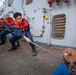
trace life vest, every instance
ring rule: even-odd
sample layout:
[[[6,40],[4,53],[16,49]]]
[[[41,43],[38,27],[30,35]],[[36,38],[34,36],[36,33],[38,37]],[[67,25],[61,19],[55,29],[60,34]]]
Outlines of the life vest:
[[[0,30],[3,30],[4,29],[4,25],[3,27],[1,20],[0,23]]]
[[[50,7],[52,6],[52,2],[54,1],[51,0],[47,0],[48,3]]]
[[[27,30],[28,30],[28,26],[29,26],[27,21],[28,20],[24,19],[23,18],[22,23],[18,23],[15,19],[14,22],[14,23],[18,29],[20,29],[22,33]]]
[[[56,0],[57,5],[59,5],[60,1],[61,0]]]
[[[13,28],[12,27],[14,23],[14,21],[11,17],[9,22],[8,20],[4,18],[4,22],[6,23],[9,28]]]

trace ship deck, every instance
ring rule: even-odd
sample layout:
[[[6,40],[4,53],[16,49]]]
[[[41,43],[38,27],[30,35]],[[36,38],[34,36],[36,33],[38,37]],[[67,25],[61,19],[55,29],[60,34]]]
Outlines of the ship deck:
[[[32,54],[31,48],[27,42],[24,42],[20,41],[20,47],[16,50],[9,52],[8,51],[8,50],[11,46],[9,42],[7,40],[6,44],[2,45],[0,45],[0,75],[51,75],[52,73],[59,65],[63,60],[62,58],[62,54],[63,48],[57,48],[52,46],[48,46],[45,44],[40,44],[38,43],[39,45],[43,47],[49,51],[49,53],[48,53],[41,49],[37,47],[36,48],[38,54],[36,55],[38,56],[33,57]]]

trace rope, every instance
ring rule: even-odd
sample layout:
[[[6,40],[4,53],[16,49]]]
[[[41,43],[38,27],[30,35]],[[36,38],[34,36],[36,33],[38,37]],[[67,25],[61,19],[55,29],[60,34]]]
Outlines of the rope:
[[[63,60],[61,59],[55,55],[44,48],[37,44],[31,41],[31,43],[38,47],[39,48],[50,54],[51,54],[57,58],[59,60]]]

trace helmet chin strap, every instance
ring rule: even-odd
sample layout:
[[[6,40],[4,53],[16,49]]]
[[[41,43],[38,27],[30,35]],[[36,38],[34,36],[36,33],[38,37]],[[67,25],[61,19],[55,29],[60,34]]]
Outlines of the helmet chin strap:
[[[74,65],[72,57],[72,54],[70,48],[68,48],[69,61],[70,62],[69,67],[71,75],[76,75],[76,65]]]

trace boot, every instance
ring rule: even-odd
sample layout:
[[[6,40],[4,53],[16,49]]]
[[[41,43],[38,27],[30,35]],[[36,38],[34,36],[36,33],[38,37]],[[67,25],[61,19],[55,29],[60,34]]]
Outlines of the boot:
[[[2,39],[1,37],[0,44],[1,45],[5,44],[4,36]]]
[[[0,44],[1,45],[5,44],[5,42],[3,41],[1,41]]]
[[[11,49],[7,50],[9,51],[12,51],[17,49],[17,47],[16,46],[12,46]]]
[[[32,56],[36,56],[37,54],[35,47],[34,45],[32,48]]]
[[[1,42],[0,45],[6,44],[5,43],[5,42]]]

